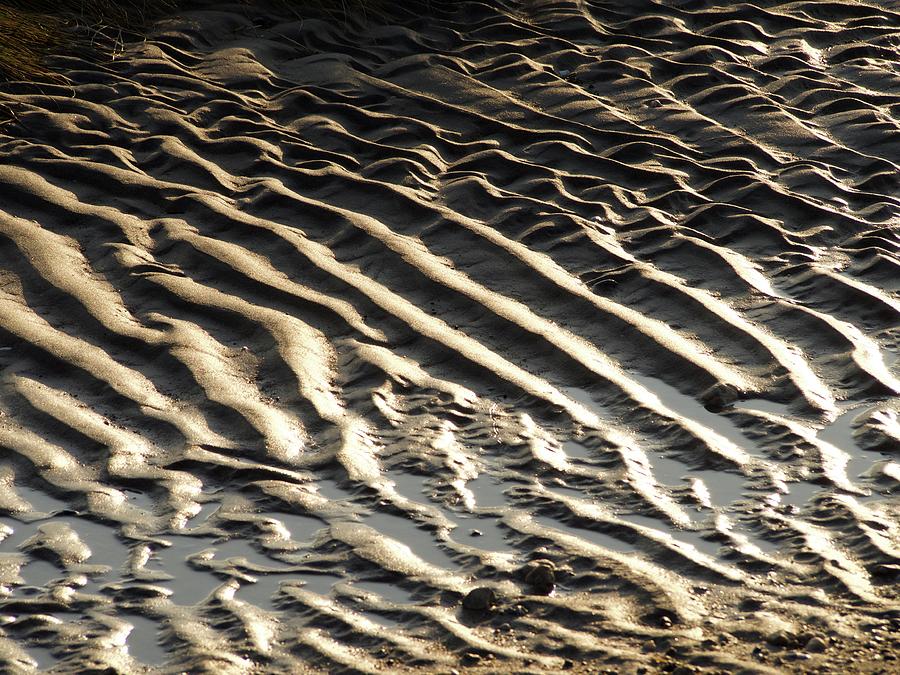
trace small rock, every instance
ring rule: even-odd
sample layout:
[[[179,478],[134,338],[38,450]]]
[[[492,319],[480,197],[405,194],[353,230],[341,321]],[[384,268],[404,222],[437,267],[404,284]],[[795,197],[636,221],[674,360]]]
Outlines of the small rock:
[[[674,669],[671,673],[673,675],[693,675],[697,672],[693,667],[684,665],[680,665]]]
[[[717,383],[706,390],[700,396],[705,408],[711,412],[720,412],[739,399],[739,391],[732,385],[725,383]]]
[[[797,644],[797,637],[791,632],[785,630],[781,630],[770,634],[767,638],[767,642],[771,645],[778,647],[785,648],[793,646]]]
[[[551,593],[554,589],[556,580],[555,567],[551,561],[545,560],[538,560],[530,565],[525,577],[525,583],[529,585],[536,594],[547,595]]]
[[[677,616],[673,611],[663,608],[658,608],[640,617],[643,621],[650,625],[658,626],[664,628],[670,628],[678,621]]]
[[[785,655],[785,659],[791,661],[805,661],[810,659],[809,654],[798,652],[791,652]]]
[[[756,598],[746,598],[741,601],[739,605],[739,609],[743,611],[756,611],[761,610],[765,603],[761,600]]]
[[[469,534],[473,537],[479,537],[483,536],[483,532],[477,529],[472,529]]]
[[[816,653],[820,653],[824,652],[827,648],[827,643],[820,637],[816,636],[811,638],[806,644],[804,648],[806,652]]]
[[[574,667],[574,663],[573,661],[569,659],[565,659],[562,666],[563,669],[566,670],[572,669]]]
[[[486,587],[478,587],[469,592],[464,598],[462,604],[465,609],[472,611],[486,611],[492,608],[496,601],[496,595],[493,589]]]
[[[481,661],[481,656],[474,652],[468,652],[463,655],[461,660],[464,665],[475,665]]]

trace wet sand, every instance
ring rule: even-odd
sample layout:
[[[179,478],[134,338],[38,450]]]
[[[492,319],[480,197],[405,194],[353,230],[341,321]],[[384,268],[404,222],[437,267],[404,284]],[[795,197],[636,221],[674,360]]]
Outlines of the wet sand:
[[[337,25],[222,5],[166,20],[108,64],[57,57],[72,85],[0,84],[17,116],[0,134],[0,667],[9,672],[668,672],[896,672],[900,665],[900,363],[900,72],[900,12],[890,3],[466,2],[385,23]]]

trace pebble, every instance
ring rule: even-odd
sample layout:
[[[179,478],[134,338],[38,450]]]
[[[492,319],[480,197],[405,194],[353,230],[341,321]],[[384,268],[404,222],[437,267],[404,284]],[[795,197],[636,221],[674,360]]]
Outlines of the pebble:
[[[827,648],[827,643],[821,638],[816,636],[811,638],[806,644],[804,649],[808,652],[816,653],[820,653],[824,652]]]
[[[483,532],[477,529],[472,529],[470,532],[470,536],[475,537],[479,537],[483,536]]]
[[[462,604],[465,609],[473,611],[487,611],[495,604],[496,596],[494,590],[488,587],[478,587],[469,592],[463,599]]]
[[[766,641],[770,644],[777,647],[787,647],[794,646],[797,642],[797,638],[793,633],[784,630],[780,630],[769,635]]]
[[[763,601],[759,599],[755,598],[746,598],[739,603],[739,608],[743,611],[757,611],[761,609],[764,605]]]
[[[736,387],[732,385],[723,383],[718,383],[708,388],[699,396],[704,403],[704,407],[711,412],[720,412],[739,399],[739,393]]]
[[[547,560],[539,560],[534,562],[530,565],[525,577],[525,581],[536,594],[547,595],[553,591],[556,582],[555,567],[551,561]]]
[[[462,660],[463,665],[474,665],[478,663],[482,660],[482,657],[478,654],[474,652],[468,652],[463,655]]]

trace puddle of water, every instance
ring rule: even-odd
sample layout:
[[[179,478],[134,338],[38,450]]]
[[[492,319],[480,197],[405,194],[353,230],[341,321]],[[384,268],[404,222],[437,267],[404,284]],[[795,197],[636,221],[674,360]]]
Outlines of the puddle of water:
[[[25,585],[43,588],[52,581],[66,577],[67,573],[46,560],[38,559],[33,559],[21,568],[20,574],[25,581]]]
[[[757,546],[763,553],[771,555],[778,553],[781,547],[776,543],[763,538],[751,532],[739,527],[735,527],[732,531],[735,535],[746,537],[750,544]]]
[[[600,404],[593,394],[587,390],[577,387],[560,387],[559,389],[567,396],[575,400],[593,412],[602,419],[610,422],[614,420],[615,416],[609,409]]]
[[[291,540],[298,543],[309,541],[314,538],[315,534],[324,527],[327,527],[323,522],[315,518],[308,516],[277,512],[279,513],[268,513],[267,516],[279,521],[290,532]]]
[[[365,610],[361,611],[357,609],[356,611],[363,615],[370,620],[386,628],[394,630],[402,630],[402,625],[405,621],[401,618],[396,618],[370,610]]]
[[[508,499],[503,492],[511,486],[506,484],[487,474],[481,474],[475,479],[471,480],[466,483],[466,488],[472,491],[475,497],[476,504],[476,508],[490,508],[503,507],[507,505]]]
[[[694,547],[699,551],[711,557],[718,557],[722,543],[708,540],[703,538],[703,533],[694,531],[677,529],[673,528],[666,523],[658,519],[645,516],[628,514],[620,516],[624,521],[652,529],[672,537],[677,542]]]
[[[91,555],[87,562],[91,564],[98,564],[110,566],[113,574],[121,573],[123,567],[129,556],[129,548],[116,535],[116,526],[112,524],[99,523],[89,519],[65,515],[67,516],[57,516],[42,522],[66,523],[91,550]]]
[[[456,520],[458,527],[452,531],[452,538],[457,542],[483,550],[494,551],[508,550],[510,546],[505,540],[508,531],[499,525],[499,521],[494,519],[458,516]]]
[[[330,500],[337,501],[346,501],[355,499],[353,493],[340,487],[336,481],[327,479],[317,481],[316,486],[319,493]]]
[[[43,520],[27,523],[22,523],[11,518],[0,518],[0,522],[13,529],[13,533],[0,542],[0,552],[7,553],[20,552],[22,544],[37,533],[40,525],[50,523],[63,523],[68,525],[91,550],[91,557],[86,561],[90,564],[104,565],[111,568],[109,574],[104,576],[120,576],[129,555],[129,548],[117,538],[113,526],[74,516],[53,516]],[[22,569],[22,575],[27,585],[43,586],[52,580],[65,577],[67,573],[46,560],[32,558]]]
[[[46,672],[57,663],[58,659],[53,655],[50,648],[38,645],[30,645],[23,641],[17,641],[19,645],[37,664],[36,668],[37,672]],[[19,672],[14,670],[10,672]]]
[[[153,513],[155,505],[155,501],[151,495],[132,488],[123,488],[122,491],[125,495],[131,505],[149,513]]]
[[[36,513],[54,514],[72,508],[69,504],[45,492],[23,485],[16,485],[15,489],[19,496],[29,502]]]
[[[673,486],[681,485],[690,473],[690,469],[680,461],[666,457],[661,454],[648,452],[647,456],[650,463],[653,476],[656,481],[661,484]]]
[[[749,399],[735,403],[735,410],[745,410],[751,412],[765,412],[783,417],[787,417],[790,415],[787,404],[773,402],[766,399]]]
[[[713,506],[726,507],[735,501],[741,498],[743,493],[747,491],[744,485],[747,479],[742,475],[727,471],[711,470],[696,470],[677,460],[655,453],[647,453],[654,479],[660,484],[675,487],[680,486],[691,479],[699,479],[709,493]]]
[[[7,526],[13,531],[0,541],[0,552],[7,553],[18,552],[18,546],[37,531],[37,524],[25,524],[11,517],[4,516],[0,516],[0,524]]]
[[[159,640],[159,625],[155,621],[143,616],[129,613],[119,614],[119,618],[130,623],[134,627],[127,637],[127,648],[131,656],[142,663],[153,666],[163,665],[169,658],[169,654]]]
[[[563,443],[562,448],[568,458],[573,459],[589,461],[596,458],[594,452],[585,446],[578,442],[573,440],[570,440]]]
[[[727,417],[710,412],[698,401],[659,379],[638,374],[631,372],[628,376],[643,386],[658,397],[662,404],[670,410],[707,428],[749,452],[754,448],[753,443]]]
[[[159,547],[154,550],[154,564],[148,566],[161,570],[175,578],[158,583],[174,592],[170,599],[175,603],[184,606],[192,606],[202,601],[217,587],[221,584],[221,579],[213,574],[195,568],[187,563],[187,556],[213,546],[213,540],[207,537],[193,537],[182,535],[167,535],[163,538],[172,543],[171,547],[165,548]]]
[[[397,585],[386,582],[372,581],[357,581],[352,584],[355,588],[381,596],[385,599],[400,605],[416,604],[413,593]]]
[[[588,501],[592,501],[592,496],[586,489],[576,486],[558,483],[554,481],[548,483],[544,483],[543,487],[551,492],[555,492],[567,498],[573,498]]]
[[[279,591],[282,583],[289,581],[293,583],[304,581],[303,589],[324,596],[330,595],[331,588],[339,579],[333,576],[308,574],[304,575],[290,574],[267,574],[265,575],[255,575],[258,580],[254,583],[241,581],[241,585],[235,595],[236,598],[252,604],[267,611],[278,611],[274,598]]]
[[[703,470],[695,470],[688,473],[689,477],[700,479],[709,492],[711,500],[714,506],[726,508],[734,502],[741,499],[744,492],[749,491],[745,486],[746,478],[742,475],[725,471]]]
[[[220,505],[220,503],[216,501],[202,503],[200,509],[197,514],[188,519],[189,524],[187,527],[191,528],[196,527],[202,523],[205,523],[210,516],[217,510]]]
[[[787,483],[789,493],[781,495],[781,504],[796,506],[801,508],[809,504],[813,496],[829,489],[827,486],[802,481]]]
[[[425,481],[427,481],[429,477],[391,471],[386,474],[387,478],[394,483],[394,489],[401,495],[406,498],[420,503],[426,501],[422,498],[426,493]]]
[[[847,475],[851,482],[855,482],[861,474],[869,470],[875,462],[882,459],[881,454],[867,452],[859,448],[853,436],[853,421],[866,411],[861,408],[854,408],[843,413],[832,423],[818,432],[817,437],[820,441],[824,441],[844,451],[851,457],[845,469]]]
[[[255,549],[249,540],[243,539],[232,539],[225,542],[214,544],[215,554],[214,559],[217,561],[224,561],[231,558],[236,562],[241,558],[245,559],[248,564],[257,565],[266,568],[283,568],[289,566],[285,563],[271,558]]]
[[[592,530],[571,526],[547,516],[534,516],[533,520],[543,527],[555,529],[610,550],[620,552],[629,552],[634,551],[634,547],[630,544],[615,537]]]
[[[376,530],[383,534],[408,546],[416,556],[429,563],[445,568],[456,565],[451,556],[440,548],[436,539],[426,530],[418,528],[414,521],[398,516],[386,513],[375,513],[367,516],[362,520],[363,524]]]

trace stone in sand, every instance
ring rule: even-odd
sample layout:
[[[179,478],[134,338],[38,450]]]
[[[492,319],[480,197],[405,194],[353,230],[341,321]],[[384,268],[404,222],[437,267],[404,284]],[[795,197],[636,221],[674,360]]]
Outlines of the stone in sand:
[[[790,632],[785,630],[780,630],[769,635],[766,641],[771,645],[784,648],[795,646],[797,643],[797,636]]]
[[[808,640],[805,646],[805,651],[813,653],[821,653],[825,651],[827,647],[827,644],[821,637],[815,636]]]
[[[464,598],[462,603],[464,608],[471,611],[478,611],[482,612],[490,610],[494,605],[496,601],[496,595],[493,589],[486,587],[478,587],[469,592]]]
[[[554,590],[556,581],[556,568],[552,561],[544,559],[539,559],[529,564],[525,576],[525,582],[535,594],[548,595]]]

